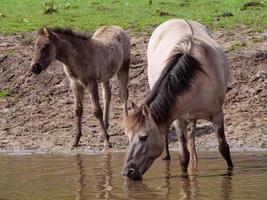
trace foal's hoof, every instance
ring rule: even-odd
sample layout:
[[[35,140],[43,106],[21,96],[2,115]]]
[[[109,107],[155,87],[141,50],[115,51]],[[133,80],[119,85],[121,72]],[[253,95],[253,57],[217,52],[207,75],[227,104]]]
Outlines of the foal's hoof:
[[[76,143],[73,143],[71,149],[77,148],[79,146],[78,143],[74,142]]]
[[[108,140],[109,140],[109,135],[100,134],[99,137],[100,142],[104,142]]]
[[[171,157],[170,156],[166,156],[161,159],[163,160],[167,160],[165,161],[170,160],[171,160]]]
[[[106,131],[109,127],[109,123],[105,123],[105,125]]]
[[[104,141],[104,147],[105,149],[110,148],[112,148],[112,146],[110,142],[108,141]]]

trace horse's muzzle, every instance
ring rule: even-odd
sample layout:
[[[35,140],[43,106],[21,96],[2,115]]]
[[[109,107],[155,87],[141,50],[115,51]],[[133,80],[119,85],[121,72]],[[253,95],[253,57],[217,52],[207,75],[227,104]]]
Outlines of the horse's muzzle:
[[[133,168],[127,168],[122,171],[122,175],[128,179],[133,180],[142,180],[142,176],[137,169]]]
[[[42,70],[41,65],[38,63],[36,63],[32,65],[31,68],[31,72],[35,74],[40,74]]]

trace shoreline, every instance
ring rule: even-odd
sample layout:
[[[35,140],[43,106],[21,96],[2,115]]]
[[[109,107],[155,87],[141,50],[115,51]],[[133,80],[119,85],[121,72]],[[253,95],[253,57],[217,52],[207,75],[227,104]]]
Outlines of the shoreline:
[[[98,123],[91,112],[91,107],[88,94],[85,95],[85,99],[83,123],[83,135],[81,139],[80,147],[76,150],[71,150],[71,145],[74,139],[75,125],[74,101],[68,80],[63,72],[62,65],[56,62],[43,73],[38,76],[23,76],[28,69],[32,58],[35,37],[33,33],[25,33],[8,36],[0,35],[0,85],[0,90],[10,88],[10,95],[0,101],[0,154],[6,153],[13,154],[29,153],[54,154],[58,153],[75,154],[79,153],[84,154],[101,152],[103,148],[103,143],[99,141],[99,128]],[[260,152],[267,151],[267,114],[266,110],[267,100],[266,90],[267,86],[267,29],[260,33],[256,33],[248,29],[241,29],[231,31],[222,29],[215,32],[211,35],[225,48],[230,64],[230,74],[229,89],[226,94],[224,109],[226,138],[232,151],[239,151],[243,152],[252,151]],[[138,104],[142,102],[149,90],[147,78],[147,72],[146,49],[149,36],[143,33],[131,37],[132,46],[129,85],[129,100]],[[127,146],[127,139],[121,126],[122,116],[118,82],[115,78],[111,80],[112,90],[110,117],[110,126],[108,130],[113,148],[111,152],[124,150]],[[217,151],[217,141],[211,125],[203,120],[197,125],[196,148],[200,151]],[[171,133],[170,138],[170,150],[177,150],[176,138]],[[235,44],[242,41],[245,45],[239,46]]]

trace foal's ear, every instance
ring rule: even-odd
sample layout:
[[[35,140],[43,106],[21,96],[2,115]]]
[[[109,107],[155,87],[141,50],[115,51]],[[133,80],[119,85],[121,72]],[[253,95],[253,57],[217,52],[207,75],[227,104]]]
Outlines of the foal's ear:
[[[148,105],[144,104],[142,108],[142,112],[146,119],[150,119],[151,115],[151,111]]]
[[[48,37],[51,35],[51,31],[47,28],[49,27],[44,26],[43,29],[44,34],[47,38]]]
[[[57,37],[55,35],[48,27],[44,26],[43,28],[43,32],[46,37],[51,40],[55,39]]]

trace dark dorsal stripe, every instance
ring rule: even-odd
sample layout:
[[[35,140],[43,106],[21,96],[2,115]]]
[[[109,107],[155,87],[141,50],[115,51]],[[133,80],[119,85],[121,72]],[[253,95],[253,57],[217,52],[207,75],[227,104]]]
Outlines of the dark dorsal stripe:
[[[201,64],[198,60],[188,53],[183,53],[179,51],[169,58],[166,66],[162,72],[160,77],[155,84],[152,89],[148,97],[146,98],[145,103],[150,107],[153,118],[158,123],[164,122],[168,116],[171,108],[176,98],[176,96],[182,94],[186,92],[190,92],[192,83],[194,79],[199,72],[203,72],[205,74],[204,70],[201,68]]]

